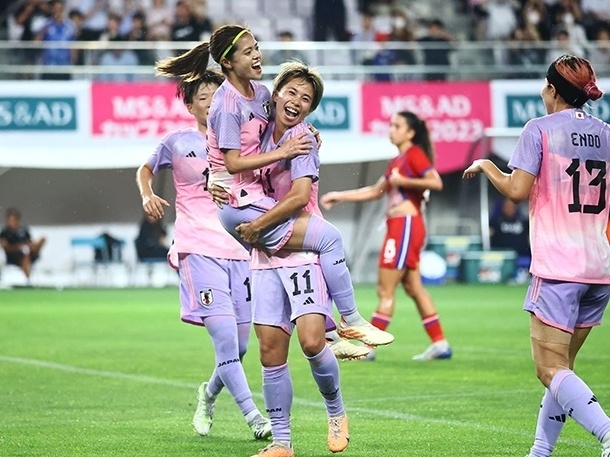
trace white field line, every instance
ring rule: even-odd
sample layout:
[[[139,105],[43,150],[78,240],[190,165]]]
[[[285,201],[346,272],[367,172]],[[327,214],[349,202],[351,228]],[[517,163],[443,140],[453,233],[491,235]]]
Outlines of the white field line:
[[[91,369],[27,358],[0,355],[0,362],[19,364],[83,375],[105,378],[122,379],[137,382],[192,389],[196,391],[198,384],[147,376],[135,375],[119,372]],[[457,427],[463,427],[481,431],[502,434],[508,434],[533,438],[531,429],[534,424],[528,424],[527,429],[509,429],[488,424],[441,418],[432,418],[401,412],[373,408],[355,407],[348,407],[349,414],[376,416],[390,419],[407,420]],[[455,398],[469,396],[518,394],[528,392],[524,390],[464,393],[446,396]],[[293,403],[317,409],[322,407],[321,401],[313,401],[301,398],[294,398]],[[592,440],[571,440],[560,440],[560,441],[580,446],[590,447],[599,446]],[[252,393],[255,397],[262,398],[262,394]],[[376,402],[385,400],[377,398]],[[404,396],[399,399],[404,400]]]

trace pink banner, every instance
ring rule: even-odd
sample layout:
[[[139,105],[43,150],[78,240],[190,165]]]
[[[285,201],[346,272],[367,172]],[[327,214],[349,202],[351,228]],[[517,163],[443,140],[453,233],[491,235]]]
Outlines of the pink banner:
[[[469,150],[473,141],[479,137],[485,128],[491,126],[490,87],[488,83],[366,83],[362,84],[362,132],[388,137],[389,121],[392,114],[401,111],[412,111],[426,120],[436,151],[436,167],[440,174],[462,170],[467,164]]]
[[[171,83],[155,83],[131,84],[109,83],[92,83],[92,134],[97,137],[118,138],[132,138],[161,137],[173,130],[193,127],[195,123],[194,118],[188,112],[181,99],[176,97],[176,85]]]

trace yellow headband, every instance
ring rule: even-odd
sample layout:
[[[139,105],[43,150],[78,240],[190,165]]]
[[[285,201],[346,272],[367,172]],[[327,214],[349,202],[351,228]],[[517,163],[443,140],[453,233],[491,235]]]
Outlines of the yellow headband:
[[[238,33],[232,41],[231,43],[226,49],[221,56],[220,60],[224,59],[229,52],[242,35],[244,35],[249,30],[245,29]]]

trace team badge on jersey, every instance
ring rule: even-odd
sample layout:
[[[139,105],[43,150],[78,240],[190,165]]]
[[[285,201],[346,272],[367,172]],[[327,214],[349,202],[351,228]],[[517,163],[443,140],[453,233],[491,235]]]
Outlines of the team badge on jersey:
[[[212,289],[208,289],[200,291],[200,297],[201,303],[205,306],[209,306],[213,303],[214,299],[213,293]]]

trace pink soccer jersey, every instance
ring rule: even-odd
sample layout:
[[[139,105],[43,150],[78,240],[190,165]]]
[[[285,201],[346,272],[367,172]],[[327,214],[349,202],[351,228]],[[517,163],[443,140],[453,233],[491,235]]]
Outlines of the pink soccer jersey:
[[[161,169],[172,169],[176,193],[176,218],[174,232],[174,241],[170,249],[170,260],[173,266],[178,266],[177,253],[193,253],[222,259],[243,260],[249,259],[248,252],[223,228],[218,219],[216,208],[206,187],[209,175],[209,167],[206,150],[206,143],[204,135],[195,129],[185,129],[168,134],[147,161],[156,175]]]
[[[530,222],[530,239],[532,254],[531,273],[545,279],[575,282],[610,284],[610,246],[606,233],[610,212],[608,205],[610,197],[610,187],[607,182],[610,157],[610,126],[579,109],[568,109],[529,121],[524,128],[509,163],[509,168],[522,170],[536,176],[529,200]]]
[[[255,94],[252,99],[248,99],[238,92],[227,78],[213,96],[208,119],[208,160],[214,182],[224,187],[230,195],[230,205],[236,207],[241,207],[261,199],[264,195],[259,178],[260,170],[248,171],[230,175],[226,169],[222,150],[241,150],[240,155],[245,156],[259,154],[261,138],[269,121],[270,111],[270,92],[263,84],[251,82]]]
[[[289,191],[293,180],[304,177],[310,176],[313,180],[310,202],[305,208],[308,212],[322,217],[318,204],[318,186],[320,159],[315,139],[309,130],[307,124],[301,123],[288,130],[276,144],[273,140],[274,123],[270,123],[262,141],[261,150],[265,152],[271,151],[283,145],[284,142],[304,131],[308,133],[313,146],[309,154],[296,157],[290,160],[285,160],[271,164],[261,170],[261,176],[265,193],[277,201],[281,200]],[[271,257],[257,249],[253,249],[251,255],[251,269],[263,269],[276,268],[288,266],[293,267],[317,262],[318,257],[317,253],[309,252],[294,252],[282,251]]]

